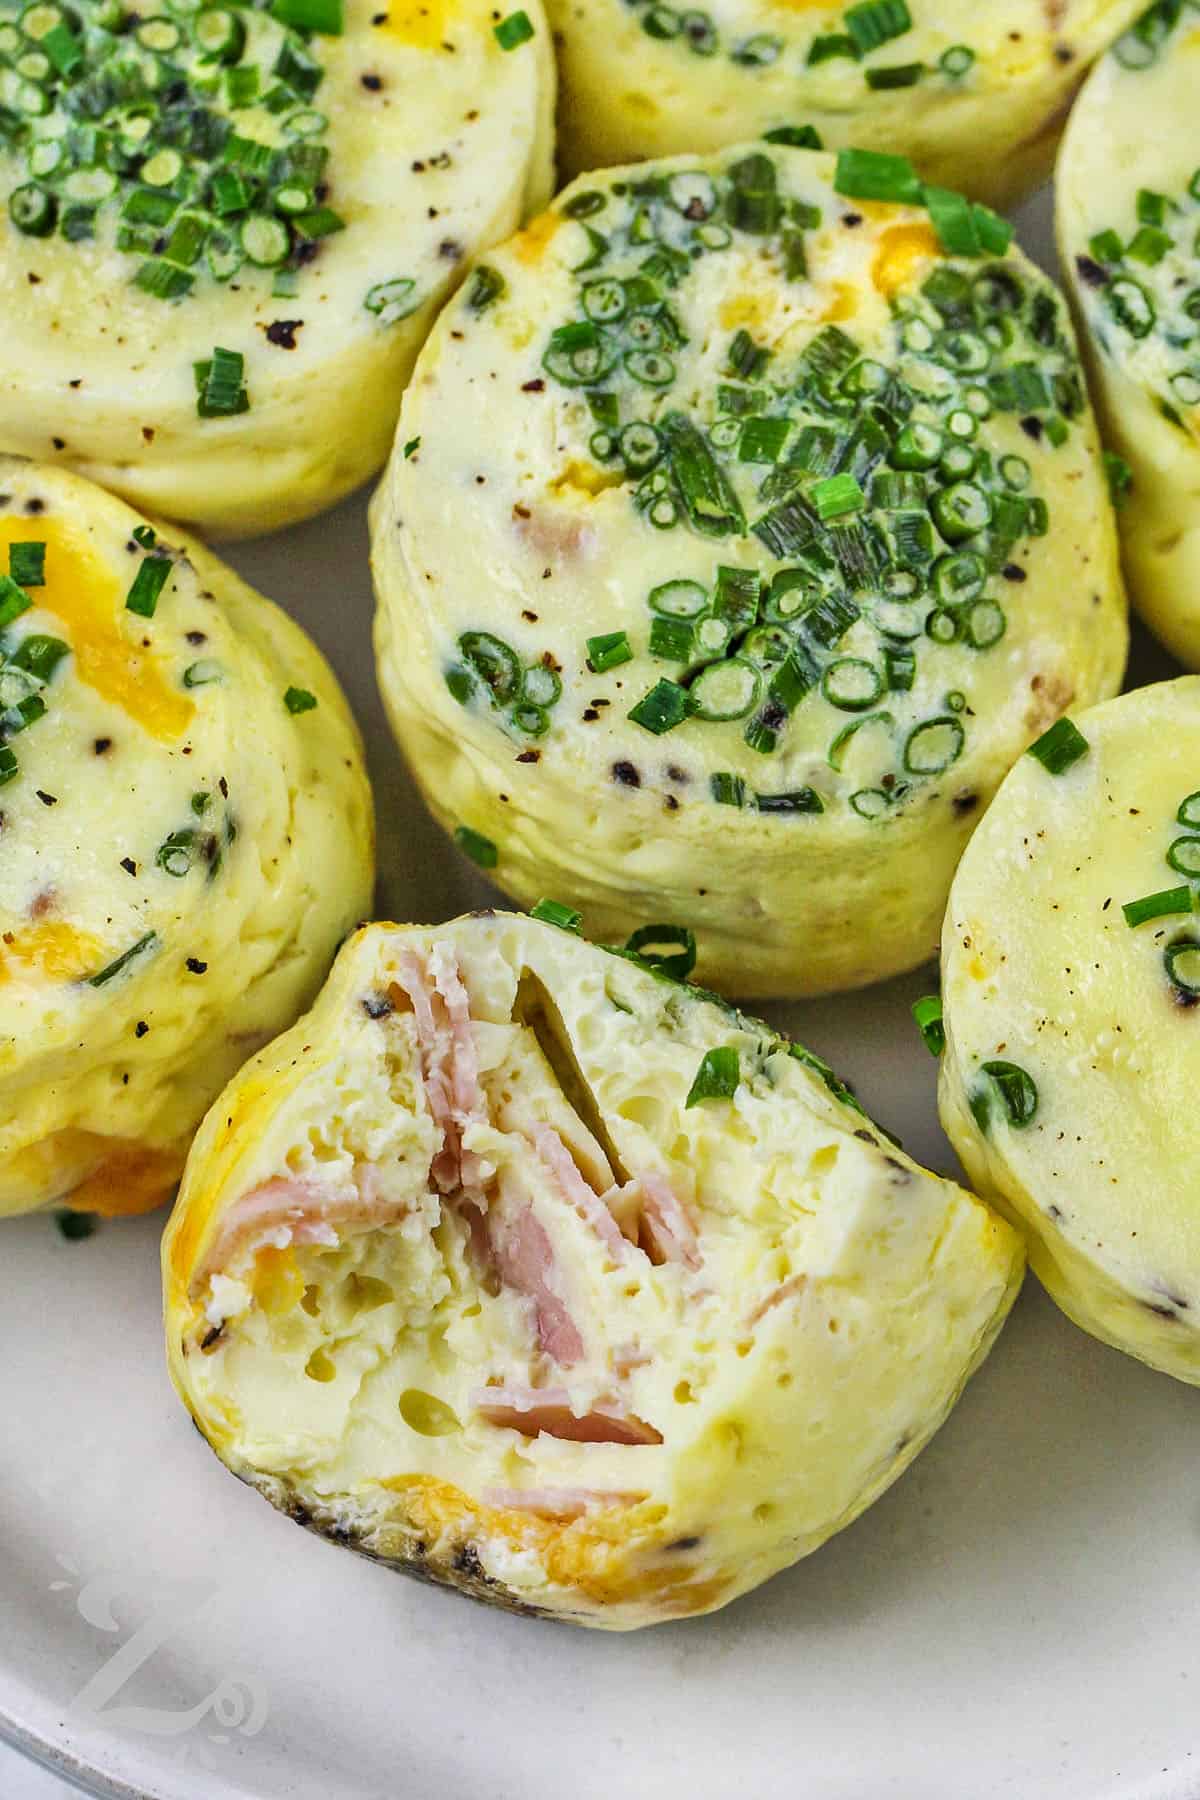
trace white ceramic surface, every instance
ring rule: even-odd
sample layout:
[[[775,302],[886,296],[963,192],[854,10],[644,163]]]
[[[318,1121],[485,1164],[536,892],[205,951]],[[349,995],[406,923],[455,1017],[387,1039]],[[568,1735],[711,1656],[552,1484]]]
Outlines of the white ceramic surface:
[[[171,1396],[161,1356],[156,1219],[106,1226],[89,1242],[65,1243],[47,1217],[5,1223],[0,1238],[0,1733],[97,1795],[182,1800],[728,1800],[1199,1800],[1200,1786],[1200,1412],[1195,1394],[1077,1333],[1030,1283],[997,1349],[932,1447],[871,1513],[808,1561],[717,1617],[618,1638],[514,1619],[403,1579],[306,1536],[229,1477]],[[486,889],[426,819],[385,735],[371,670],[365,527],[361,497],[311,525],[241,549],[232,560],[267,592],[291,605],[338,665],[369,740],[381,825],[381,914],[434,920],[486,899]],[[869,1109],[936,1168],[953,1166],[934,1113],[934,1071],[907,1014],[932,977],[929,970],[864,995],[769,1011],[855,1081]],[[41,1800],[56,1790],[38,1773],[22,1786],[0,1759],[0,1800]],[[1134,670],[1141,681],[1168,671],[1166,660],[1142,645]],[[1045,202],[1025,220],[1024,241],[1046,247]]]

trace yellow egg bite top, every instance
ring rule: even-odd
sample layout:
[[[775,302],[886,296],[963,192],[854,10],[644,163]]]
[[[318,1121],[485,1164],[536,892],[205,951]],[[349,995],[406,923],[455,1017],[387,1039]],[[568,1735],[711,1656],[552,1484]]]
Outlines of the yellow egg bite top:
[[[980,810],[1015,757],[1067,704],[1113,691],[1123,663],[1126,630],[1111,511],[1067,313],[1053,286],[1020,255],[949,256],[926,209],[839,194],[831,156],[751,145],[710,159],[686,158],[584,178],[478,271],[433,332],[405,398],[395,453],[372,514],[381,683],[395,729],[439,818],[490,840],[493,878],[528,904],[545,893],[577,904],[606,941],[649,919],[694,925],[706,979],[740,993],[814,992],[874,980],[931,955],[953,868]]]
[[[68,463],[141,504],[223,534],[261,531],[302,518],[341,497],[384,460],[402,386],[433,316],[478,251],[513,228],[549,192],[553,67],[539,0],[526,9],[531,32],[505,51],[494,33],[497,12],[472,0],[279,0],[271,9],[81,0],[72,10],[41,0],[0,26],[0,313],[0,449]],[[204,369],[217,349],[227,354],[211,383]]]
[[[357,736],[331,674],[300,631],[196,544],[160,529],[76,477],[3,458],[0,472],[0,1000],[0,1213],[64,1198],[104,1210],[134,1210],[162,1199],[178,1175],[187,1138],[215,1091],[255,1044],[287,1022],[312,993],[341,934],[366,909],[372,864],[371,813]],[[319,891],[316,870],[337,872]]]

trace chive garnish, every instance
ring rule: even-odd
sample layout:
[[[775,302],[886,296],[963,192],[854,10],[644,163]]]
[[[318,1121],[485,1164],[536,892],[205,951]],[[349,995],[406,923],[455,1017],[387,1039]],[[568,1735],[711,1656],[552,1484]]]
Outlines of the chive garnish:
[[[558,927],[569,932],[578,933],[582,924],[582,913],[552,899],[542,898],[530,910],[530,916],[538,920]]]
[[[419,450],[421,443],[421,438],[419,435],[406,441],[403,447],[403,455],[405,460],[409,460]]]
[[[739,1051],[735,1048],[726,1046],[706,1051],[701,1059],[687,1096],[684,1109],[689,1109],[707,1100],[719,1099],[728,1100],[733,1098],[740,1083]]]
[[[42,542],[13,542],[9,549],[9,574],[14,582],[25,589],[45,584],[45,571],[46,543]]]
[[[284,692],[284,704],[289,714],[296,715],[309,711],[317,707],[318,703],[317,698],[314,694],[307,690],[290,685]]]
[[[858,511],[865,505],[865,496],[857,480],[852,474],[842,473],[818,482],[810,492],[810,498],[820,518],[825,521]]]
[[[714,772],[710,777],[710,795],[717,804],[731,805],[740,808],[746,804],[747,794],[746,784],[742,778],[729,772]]]
[[[85,978],[88,985],[98,989],[105,985],[118,975],[135,959],[157,942],[157,933],[152,929],[113,961],[91,976]]]
[[[803,149],[820,150],[824,148],[823,141],[815,127],[810,124],[797,125],[783,125],[769,129],[762,134],[765,142]]]
[[[493,35],[502,51],[511,51],[533,38],[534,28],[526,12],[522,10],[518,10],[503,19],[493,27]]]
[[[919,61],[914,63],[878,66],[865,70],[865,78],[868,88],[877,91],[891,91],[918,85],[925,72],[925,65]]]
[[[342,0],[271,0],[270,10],[273,16],[282,23],[306,31],[311,31],[327,35],[341,35],[344,28]]]
[[[1036,1084],[1026,1071],[1012,1062],[1001,1060],[991,1060],[981,1064],[981,1073],[989,1080],[1000,1099],[1009,1123],[1015,1128],[1023,1128],[1029,1125],[1037,1113],[1039,1100]],[[981,1096],[986,1093],[986,1089],[976,1091]]]
[[[126,609],[143,617],[152,618],[155,614],[159,598],[171,572],[172,565],[170,557],[158,554],[146,556],[140,564],[125,600]]]
[[[32,602],[28,594],[9,576],[0,576],[0,628],[6,627],[12,623],[32,606]]]
[[[197,397],[197,414],[203,418],[230,417],[247,411],[250,404],[244,378],[244,358],[242,353],[216,347],[210,359],[194,363],[193,367]]]
[[[1027,753],[1035,758],[1049,774],[1056,775],[1063,773],[1089,752],[1090,745],[1071,720],[1064,715],[1028,749]]]
[[[1122,905],[1122,910],[1126,923],[1131,927],[1135,927],[1149,920],[1190,912],[1194,909],[1194,895],[1190,886],[1183,885],[1161,891]]]
[[[1200,790],[1189,795],[1181,802],[1176,814],[1177,822],[1186,826],[1200,828]]]
[[[69,654],[69,646],[62,640],[42,634],[27,635],[8,659],[10,665],[22,669],[44,684],[48,684],[60,662]]]
[[[147,524],[139,524],[133,528],[131,535],[134,541],[142,548],[148,551],[154,549],[157,543],[157,532]]]
[[[689,713],[690,699],[688,691],[673,681],[663,678],[629,711],[628,717],[655,735],[661,735],[680,725]]]
[[[888,202],[919,204],[922,196],[922,185],[909,158],[888,153],[850,148],[839,150],[834,183],[835,191],[847,197],[870,199]]]
[[[635,930],[626,941],[624,953],[660,973],[681,981],[686,980],[695,967],[697,951],[695,936],[688,927],[657,923],[646,925]],[[679,947],[665,952],[661,947],[667,945]]]
[[[940,995],[930,995],[918,999],[912,1006],[912,1014],[927,1048],[934,1057],[940,1057],[945,1048],[946,1036],[943,1020],[943,1009]]]
[[[633,652],[625,630],[591,637],[586,640],[587,659],[594,672],[602,673],[633,659]]]
[[[489,266],[480,264],[476,267],[465,291],[465,303],[468,310],[480,315],[504,293],[506,284],[499,272]]]
[[[851,5],[844,14],[845,28],[860,55],[867,54],[887,41],[905,34],[912,29],[912,20],[906,0],[859,0],[858,4]]]
[[[1164,951],[1164,964],[1168,977],[1175,987],[1188,994],[1200,994],[1200,943],[1190,939],[1179,939]]]
[[[494,869],[498,862],[498,850],[496,844],[486,836],[465,825],[461,825],[454,831],[454,841],[463,852],[481,869]]]

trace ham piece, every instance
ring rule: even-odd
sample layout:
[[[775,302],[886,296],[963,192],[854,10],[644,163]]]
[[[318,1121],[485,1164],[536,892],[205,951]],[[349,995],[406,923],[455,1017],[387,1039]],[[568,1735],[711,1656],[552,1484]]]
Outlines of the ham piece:
[[[663,1443],[662,1433],[615,1401],[597,1401],[586,1414],[579,1415],[572,1411],[566,1388],[537,1389],[510,1384],[485,1387],[471,1394],[471,1405],[493,1425],[509,1427],[530,1438],[542,1433],[565,1441],[627,1445],[654,1445]]]

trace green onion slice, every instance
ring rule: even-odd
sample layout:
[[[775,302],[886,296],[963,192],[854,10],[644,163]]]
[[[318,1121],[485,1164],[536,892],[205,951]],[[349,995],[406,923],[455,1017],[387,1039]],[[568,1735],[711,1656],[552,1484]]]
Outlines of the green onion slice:
[[[726,1046],[706,1051],[698,1067],[687,1097],[685,1108],[691,1108],[704,1101],[716,1099],[728,1100],[733,1098],[740,1083],[739,1054],[737,1048]]]

